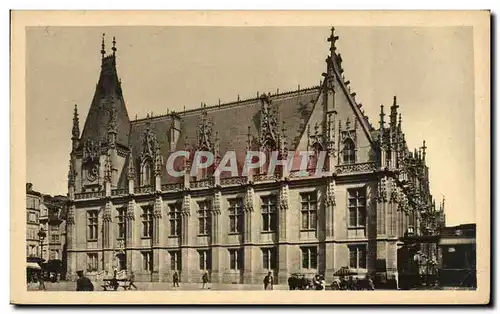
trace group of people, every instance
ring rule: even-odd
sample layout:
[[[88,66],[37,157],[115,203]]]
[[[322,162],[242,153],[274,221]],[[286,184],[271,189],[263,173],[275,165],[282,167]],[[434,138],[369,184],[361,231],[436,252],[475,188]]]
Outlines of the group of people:
[[[94,291],[94,286],[91,280],[84,275],[82,269],[77,272],[78,277],[76,291]],[[134,272],[130,272],[127,279],[128,283],[125,288],[129,290],[133,287],[137,291],[137,287],[135,284],[135,276]],[[111,280],[110,286],[117,292],[119,285],[119,279],[117,278],[118,272],[116,267],[113,272],[113,277]]]
[[[359,279],[357,278],[353,278],[353,276],[349,276],[348,280],[343,276],[338,280],[333,282],[331,287],[335,290],[375,290],[375,286],[373,281],[368,275],[364,278]]]
[[[45,290],[46,290],[45,281],[43,274],[35,274],[37,273],[33,274],[28,278],[28,287],[31,287],[32,289]]]

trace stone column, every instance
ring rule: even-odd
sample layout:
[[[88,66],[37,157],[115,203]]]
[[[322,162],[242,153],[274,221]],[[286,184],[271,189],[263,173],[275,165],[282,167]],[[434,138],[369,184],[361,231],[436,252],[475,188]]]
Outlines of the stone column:
[[[69,205],[66,223],[66,238],[67,262],[66,260],[67,271],[66,276],[67,280],[76,280],[76,271],[79,269],[76,269],[76,252],[73,251],[75,242],[75,213],[76,207],[71,199]]]
[[[102,241],[103,249],[104,270],[112,274],[114,265],[113,263],[114,257],[114,250],[113,252],[114,244],[114,230],[112,222],[112,217],[114,208],[112,203],[109,197],[107,198],[106,204],[104,208],[103,219],[103,237]]]
[[[157,193],[154,205],[153,216],[153,232],[152,236],[153,258],[153,273],[152,275],[153,281],[160,281],[161,266],[162,264],[160,256],[161,246],[162,242],[161,237],[162,211],[163,205],[162,199],[160,193]]]
[[[220,263],[221,249],[220,245],[221,231],[220,225],[221,205],[221,191],[217,186],[213,198],[213,204],[211,214],[211,249],[212,247],[211,256],[212,260],[211,261],[212,268],[211,273],[211,281],[215,283],[221,282],[222,272]]]
[[[183,204],[183,208],[181,216],[181,253],[182,265],[181,274],[180,274],[182,282],[190,282],[191,278],[189,263],[190,263],[190,248],[191,238],[190,233],[191,231],[189,227],[190,226],[191,212],[191,197],[188,190],[186,190],[184,195]]]
[[[134,227],[135,221],[135,212],[136,204],[132,194],[127,205],[126,226],[126,238],[125,242],[126,250],[126,258],[127,268],[128,272],[140,270],[140,264],[136,265],[133,261],[134,249],[139,245],[135,241],[135,234],[139,231]]]
[[[325,278],[332,278],[336,266],[335,263],[335,242],[334,244],[335,237],[334,222],[336,202],[335,195],[335,177],[330,177],[332,178],[327,178],[326,191],[324,199],[325,217],[325,250],[324,254],[325,266]],[[320,226],[319,221],[317,226]]]
[[[377,199],[378,199],[377,210],[377,235],[382,235],[386,234],[386,218],[387,196],[387,185],[385,175],[380,180],[378,184]]]
[[[253,283],[255,275],[255,269],[253,261],[253,249],[252,245],[253,241],[252,233],[254,232],[253,227],[254,199],[254,191],[253,186],[249,183],[247,190],[244,201],[244,215],[243,219],[244,225],[243,232],[244,254],[244,283]]]
[[[366,210],[367,208],[366,223],[366,235],[368,240],[367,251],[367,269],[369,273],[374,272],[377,256],[377,225],[378,219],[377,214],[378,203],[377,199],[378,189],[378,184],[374,183],[367,186]]]
[[[279,205],[279,226],[278,230],[279,234],[278,259],[278,267],[279,271],[277,277],[280,284],[287,282],[288,278],[288,243],[287,245],[288,223],[287,214],[289,207],[288,184],[285,180],[282,184],[279,197],[280,202]]]

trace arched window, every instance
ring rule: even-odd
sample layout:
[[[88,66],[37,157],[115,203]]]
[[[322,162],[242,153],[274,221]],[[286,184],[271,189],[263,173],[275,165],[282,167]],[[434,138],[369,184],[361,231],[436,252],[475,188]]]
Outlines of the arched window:
[[[355,153],[355,147],[354,143],[351,139],[347,139],[344,141],[343,156],[343,163],[346,164],[351,164],[355,163],[356,158]]]

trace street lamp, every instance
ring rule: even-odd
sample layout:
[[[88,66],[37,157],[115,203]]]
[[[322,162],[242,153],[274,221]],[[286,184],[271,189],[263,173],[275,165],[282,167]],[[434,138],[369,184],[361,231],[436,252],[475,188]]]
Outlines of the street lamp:
[[[42,226],[42,228],[39,231],[37,235],[38,235],[40,243],[40,257],[43,262],[43,243],[47,235],[45,231]]]

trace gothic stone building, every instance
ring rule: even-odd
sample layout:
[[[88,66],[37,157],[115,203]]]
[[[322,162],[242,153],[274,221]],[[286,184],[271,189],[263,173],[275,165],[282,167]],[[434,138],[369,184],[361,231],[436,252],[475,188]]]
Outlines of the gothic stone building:
[[[198,282],[205,270],[209,272],[212,282],[237,283],[261,283],[264,275],[271,270],[280,284],[293,272],[324,274],[329,281],[337,269],[346,265],[361,274],[383,271],[391,279],[397,272],[397,251],[399,238],[408,232],[418,234],[425,223],[421,214],[432,207],[424,145],[413,153],[407,148],[396,96],[386,115],[382,105],[377,129],[371,125],[349,87],[335,43],[339,39],[331,29],[330,48],[321,85],[289,92],[265,93],[252,99],[239,99],[233,102],[133,120],[129,119],[116,69],[116,51],[114,38],[111,54],[106,54],[103,39],[101,73],[84,127],[80,135],[78,114],[75,106],[68,180],[69,202],[67,225],[68,272],[72,277],[79,268],[92,278],[118,267],[135,273],[138,280],[170,281],[175,270],[184,282]],[[180,177],[169,176],[166,169],[166,162],[171,153],[180,150],[213,152],[217,163],[227,151],[235,151],[240,169],[244,163],[246,151],[277,151],[282,155],[314,150],[306,173],[299,172],[296,165],[286,177],[282,170],[270,176],[264,168],[256,169],[247,176],[233,176],[227,171],[215,177],[213,168]],[[320,151],[327,152],[324,168],[331,174],[319,177],[313,174]],[[192,159],[179,159],[173,167],[191,169]]]

